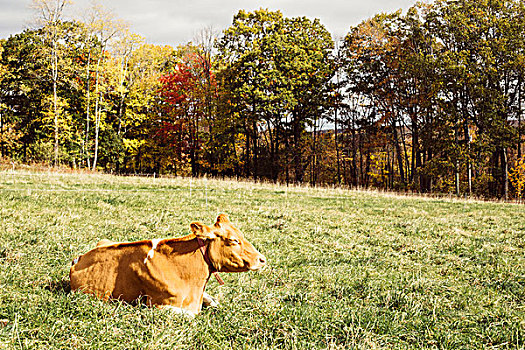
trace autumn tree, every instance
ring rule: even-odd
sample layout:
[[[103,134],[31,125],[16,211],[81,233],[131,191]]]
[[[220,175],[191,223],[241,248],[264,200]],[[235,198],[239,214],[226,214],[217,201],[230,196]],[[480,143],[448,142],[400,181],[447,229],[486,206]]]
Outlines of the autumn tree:
[[[404,152],[403,122],[404,114],[402,108],[401,97],[403,72],[398,55],[402,46],[402,37],[398,36],[396,32],[402,25],[402,20],[399,12],[390,15],[383,14],[366,21],[352,29],[345,39],[345,50],[347,57],[348,92],[351,98],[358,98],[365,99],[359,106],[363,113],[371,119],[360,122],[363,126],[368,125],[369,130],[378,129],[373,132],[378,132],[382,129],[387,132],[391,139],[390,144],[394,147],[392,159],[396,159],[400,185],[407,185],[406,163]],[[371,153],[367,151],[365,163],[369,169]],[[363,106],[372,111],[362,111]],[[382,149],[389,152],[383,144]]]
[[[50,70],[50,78],[52,82],[53,89],[51,117],[54,121],[54,164],[58,165],[59,145],[59,115],[60,111],[59,100],[57,92],[57,87],[59,80],[59,62],[66,54],[60,49],[62,37],[61,28],[65,7],[72,3],[68,0],[33,0],[32,5],[37,15],[36,23],[43,28],[42,37],[45,43],[41,48],[49,48],[48,59]]]
[[[430,3],[419,3],[404,12],[376,15],[353,27],[337,49],[326,28],[313,18],[286,18],[280,11],[239,11],[218,40],[211,29],[203,30],[195,41],[176,49],[144,44],[144,39],[126,30],[125,25],[101,7],[94,4],[81,21],[65,19],[66,0],[34,0],[40,21],[37,27],[0,41],[0,155],[27,161],[39,161],[120,172],[167,172],[197,176],[204,174],[265,178],[275,181],[327,183],[418,191],[497,196],[505,198],[514,190],[509,165],[522,156],[525,55],[524,20],[525,4],[514,0],[441,0]]]
[[[114,128],[118,138],[122,143],[122,152],[115,161],[118,172],[136,171],[149,169],[158,173],[162,170],[171,171],[162,159],[167,159],[166,154],[169,150],[154,150],[157,146],[154,140],[159,124],[159,117],[164,112],[159,95],[162,85],[160,78],[167,73],[175,60],[174,51],[170,46],[159,46],[147,44],[143,44],[132,51],[127,63],[127,73],[123,85],[124,99],[118,98],[118,108],[112,112],[122,116],[117,118]]]
[[[467,194],[492,192],[503,196],[507,194],[509,150],[514,147],[514,132],[522,129],[513,127],[513,120],[521,121],[522,56],[523,48],[522,21],[518,20],[523,6],[513,1],[459,1],[439,1],[433,4],[417,4],[406,13],[380,14],[351,29],[345,41],[349,98],[364,98],[358,109],[367,106],[377,118],[373,123],[384,130],[390,139],[384,149],[396,159],[396,166],[389,165],[397,174],[402,186],[427,191],[435,189]],[[365,136],[367,131],[359,128],[357,132]]]
[[[518,201],[520,204],[522,197],[523,191],[525,188],[525,158],[522,157],[517,159],[514,163],[514,167],[510,170],[509,177],[511,182],[515,190]]]
[[[160,90],[166,117],[163,135],[167,136],[169,130],[172,135],[171,143],[181,157],[178,162],[183,162],[183,157],[187,155],[193,177],[200,173],[200,166],[204,161],[202,154],[202,148],[213,124],[211,113],[211,106],[215,84],[214,75],[211,70],[211,64],[209,52],[203,50],[202,46],[196,46],[189,44],[178,49],[179,59],[173,71],[167,74],[161,78],[162,86]]]
[[[109,47],[111,42],[124,35],[126,26],[122,20],[117,19],[113,13],[96,3],[92,3],[91,9],[87,12],[87,17],[84,21],[87,33],[85,35],[87,44],[92,43],[96,45],[94,49],[89,49],[89,57],[88,73],[86,77],[88,85],[86,91],[88,95],[86,110],[86,137],[87,157],[89,158],[90,113],[91,108],[90,103],[90,93],[89,84],[91,77],[91,69],[93,69],[94,77],[94,97],[95,99],[93,108],[94,116],[94,143],[93,158],[91,168],[95,171],[99,155],[99,140],[101,124],[104,123],[105,111],[109,108],[106,103],[105,98],[111,83],[105,79],[106,65],[110,56]],[[95,58],[93,68],[91,68],[91,56],[92,52]]]
[[[6,141],[9,139],[5,137],[4,130],[7,118],[5,117],[5,113],[7,109],[7,106],[3,100],[4,93],[1,89],[4,85],[4,81],[5,77],[8,73],[7,67],[2,63],[2,58],[5,44],[5,40],[0,40],[0,157],[4,157],[6,154]]]

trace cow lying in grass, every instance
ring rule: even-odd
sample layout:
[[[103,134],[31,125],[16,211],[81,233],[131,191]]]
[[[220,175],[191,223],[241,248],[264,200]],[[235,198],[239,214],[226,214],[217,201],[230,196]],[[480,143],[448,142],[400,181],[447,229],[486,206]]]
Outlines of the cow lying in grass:
[[[94,295],[104,300],[115,299],[131,302],[141,298],[149,305],[169,308],[177,312],[192,315],[199,313],[203,304],[213,304],[214,300],[204,292],[207,281],[214,272],[239,272],[261,269],[265,264],[265,257],[256,250],[244,237],[242,233],[231,224],[226,215],[221,214],[214,225],[210,227],[198,222],[191,223],[192,234],[181,238],[120,243],[103,240],[92,250],[74,260],[70,272],[71,290],[80,290]]]

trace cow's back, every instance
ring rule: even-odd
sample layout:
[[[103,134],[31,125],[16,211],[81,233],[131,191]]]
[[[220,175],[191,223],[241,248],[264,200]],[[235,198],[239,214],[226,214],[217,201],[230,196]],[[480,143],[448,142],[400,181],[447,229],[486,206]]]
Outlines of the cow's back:
[[[130,302],[138,298],[142,293],[139,281],[140,274],[144,272],[144,265],[142,262],[148,249],[145,243],[141,242],[134,243],[118,243],[99,246],[83,255],[72,266],[70,270],[70,281],[71,289],[75,290],[79,289],[87,293],[93,294],[102,299],[114,298],[124,300]]]

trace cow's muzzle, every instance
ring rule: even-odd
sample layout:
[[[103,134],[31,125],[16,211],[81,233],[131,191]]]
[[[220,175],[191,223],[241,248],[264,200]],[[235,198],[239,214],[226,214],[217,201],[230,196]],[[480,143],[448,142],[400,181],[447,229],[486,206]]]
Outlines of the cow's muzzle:
[[[257,258],[256,258],[254,263],[250,265],[249,269],[253,271],[259,270],[263,268],[266,264],[266,259],[264,255],[260,254],[258,254]]]

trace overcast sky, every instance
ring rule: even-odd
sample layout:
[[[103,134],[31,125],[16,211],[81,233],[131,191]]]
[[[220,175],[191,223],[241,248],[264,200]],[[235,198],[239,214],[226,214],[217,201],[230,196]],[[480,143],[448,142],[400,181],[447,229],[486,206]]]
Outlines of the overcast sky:
[[[400,9],[406,10],[416,2],[415,0],[270,0],[263,1],[240,0],[99,0],[98,2],[108,9],[113,11],[116,17],[125,21],[130,25],[132,32],[139,34],[145,38],[148,43],[176,46],[191,41],[199,30],[210,26],[219,31],[226,29],[231,23],[234,15],[241,9],[250,11],[261,8],[272,10],[281,10],[286,17],[305,16],[312,19],[318,17],[334,37],[342,37],[347,33],[350,26],[355,25],[365,19],[382,12],[390,12]],[[30,8],[31,0],[0,0],[0,38],[7,38],[12,34],[21,32],[30,24],[33,12]],[[81,12],[89,7],[90,0],[73,0],[73,4],[69,6],[70,16],[80,17]]]

